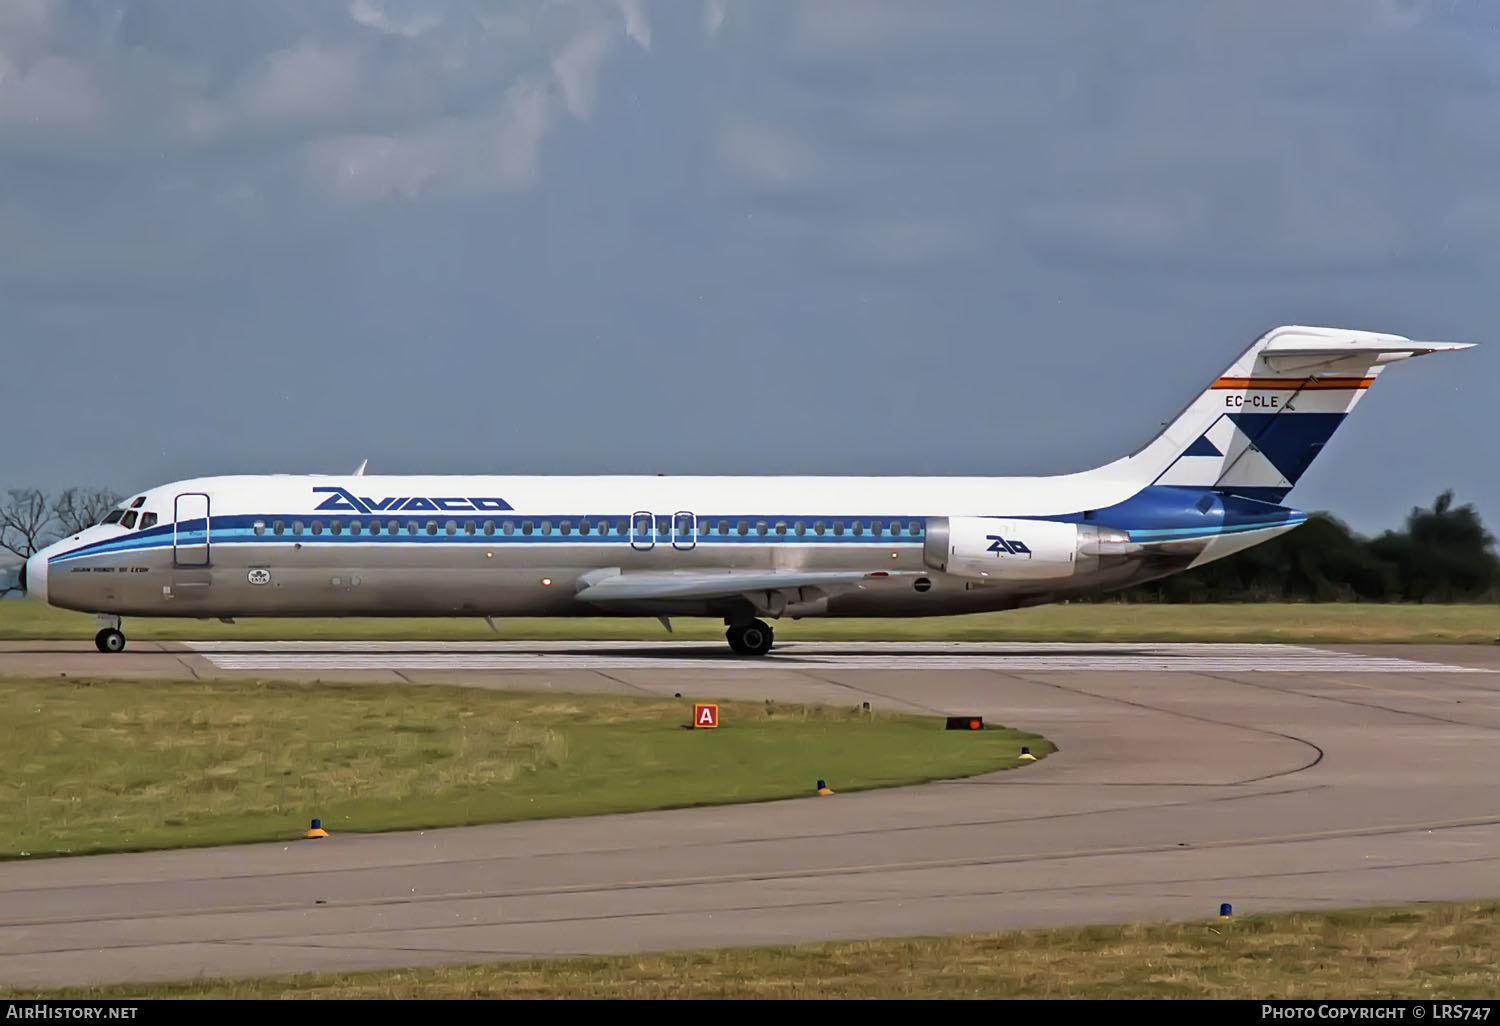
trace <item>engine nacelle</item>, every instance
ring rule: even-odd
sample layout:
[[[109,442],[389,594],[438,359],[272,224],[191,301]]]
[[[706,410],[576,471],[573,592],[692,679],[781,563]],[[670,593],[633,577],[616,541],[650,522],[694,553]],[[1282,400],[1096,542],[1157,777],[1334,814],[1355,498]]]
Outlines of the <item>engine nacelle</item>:
[[[928,518],[924,563],[932,570],[975,579],[1004,580],[1045,580],[1071,577],[1127,558],[1133,547],[1124,531],[1046,520],[1026,520],[977,517]]]

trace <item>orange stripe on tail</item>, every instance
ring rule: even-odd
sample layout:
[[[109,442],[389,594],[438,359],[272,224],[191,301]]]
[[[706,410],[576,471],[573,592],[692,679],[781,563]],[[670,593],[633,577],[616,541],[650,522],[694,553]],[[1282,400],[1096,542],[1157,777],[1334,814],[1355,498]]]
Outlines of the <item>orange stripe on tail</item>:
[[[1218,378],[1210,388],[1217,390],[1359,390],[1370,388],[1375,378],[1333,377],[1318,379],[1284,378],[1226,378]]]

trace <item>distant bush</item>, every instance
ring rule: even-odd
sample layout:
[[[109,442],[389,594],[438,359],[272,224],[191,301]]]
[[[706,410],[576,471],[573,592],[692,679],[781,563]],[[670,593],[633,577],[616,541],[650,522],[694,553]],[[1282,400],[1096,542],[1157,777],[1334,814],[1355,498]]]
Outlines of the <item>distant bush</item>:
[[[1500,601],[1500,557],[1494,549],[1495,538],[1485,529],[1472,505],[1453,506],[1453,492],[1445,491],[1430,508],[1412,508],[1401,531],[1389,530],[1372,539],[1361,538],[1328,513],[1312,513],[1305,524],[1272,540],[1193,570],[1125,590],[1105,598],[1112,601],[1185,603],[1189,602],[1336,601],[1443,603]]]

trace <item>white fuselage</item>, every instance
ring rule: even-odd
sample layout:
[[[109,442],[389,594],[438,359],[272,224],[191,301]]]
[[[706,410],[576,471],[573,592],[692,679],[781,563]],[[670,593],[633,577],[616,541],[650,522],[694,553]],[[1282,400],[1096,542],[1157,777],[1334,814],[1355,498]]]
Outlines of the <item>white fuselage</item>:
[[[473,477],[220,477],[177,482],[134,497],[119,518],[53,545],[28,563],[31,592],[60,607],[117,616],[238,617],[265,616],[716,616],[730,621],[756,616],[924,616],[1009,608],[1119,587],[1178,569],[1293,527],[1302,517],[1283,507],[1254,502],[1250,517],[1226,510],[1224,497],[1205,510],[1191,508],[1201,491],[1157,488],[1169,515],[1155,519],[1141,504],[1142,489],[1107,477],[1076,476],[1038,479],[871,478]],[[652,593],[612,596],[588,588],[603,574],[656,581]]]

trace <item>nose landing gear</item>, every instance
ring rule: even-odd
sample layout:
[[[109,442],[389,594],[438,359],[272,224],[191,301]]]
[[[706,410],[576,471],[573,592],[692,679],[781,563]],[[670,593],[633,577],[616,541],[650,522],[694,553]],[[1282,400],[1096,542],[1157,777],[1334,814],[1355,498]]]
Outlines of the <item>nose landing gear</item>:
[[[120,629],[120,618],[115,616],[100,615],[97,620],[101,627],[95,638],[95,645],[101,653],[117,653],[124,650],[126,643],[126,638]]]

